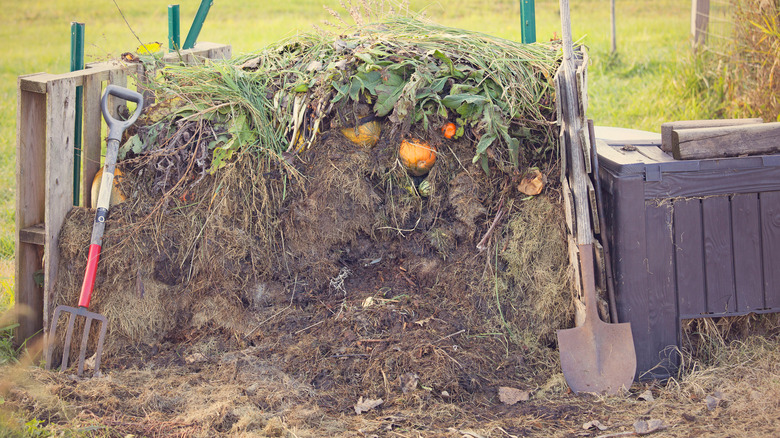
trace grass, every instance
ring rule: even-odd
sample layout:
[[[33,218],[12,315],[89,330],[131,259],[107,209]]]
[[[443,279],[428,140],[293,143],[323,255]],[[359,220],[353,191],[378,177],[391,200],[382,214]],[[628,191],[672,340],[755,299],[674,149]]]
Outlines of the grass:
[[[7,25],[0,28],[0,40],[4,41],[0,55],[0,159],[0,274],[3,288],[0,306],[10,305],[13,280],[15,193],[16,79],[19,75],[37,72],[63,73],[69,69],[70,39],[70,21],[86,22],[86,62],[115,57],[138,46],[134,33],[144,42],[167,41],[167,3],[149,0],[116,0],[133,31],[112,2],[93,0],[71,2],[59,1],[12,2],[4,9]],[[669,0],[653,2],[623,1],[617,4],[617,55],[610,54],[609,2],[591,0],[575,2],[572,6],[573,37],[582,41],[589,47],[592,61],[589,83],[590,106],[588,114],[598,124],[659,131],[661,123],[681,113],[678,98],[667,85],[680,75],[677,60],[688,51],[689,5]],[[228,3],[214,3],[198,40],[232,44],[234,54],[247,53],[301,31],[311,31],[311,24],[321,24],[322,20],[330,18],[323,5],[339,10],[339,2],[332,0],[294,0],[286,2],[238,0]],[[513,0],[454,0],[446,3],[416,0],[411,2],[410,9],[420,11],[438,23],[487,33],[507,39],[520,40],[519,3]],[[536,1],[537,40],[546,40],[560,33],[558,1]],[[199,2],[193,1],[181,5],[182,41],[186,34]],[[697,106],[691,105],[684,114],[696,117]]]

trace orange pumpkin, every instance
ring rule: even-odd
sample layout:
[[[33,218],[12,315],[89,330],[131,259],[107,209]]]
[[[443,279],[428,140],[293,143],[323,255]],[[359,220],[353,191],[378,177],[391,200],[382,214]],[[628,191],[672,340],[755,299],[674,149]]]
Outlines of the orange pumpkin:
[[[401,142],[399,153],[399,157],[401,162],[411,175],[420,176],[427,174],[436,162],[436,148],[425,142],[417,139],[406,139]]]
[[[113,206],[125,201],[127,196],[122,191],[120,187],[120,180],[122,179],[123,175],[119,168],[115,168],[114,174],[113,185],[109,202],[109,206]],[[94,177],[91,187],[91,204],[92,208],[96,208],[101,184],[104,171],[104,167],[101,167]]]
[[[441,129],[443,134],[445,138],[450,139],[454,137],[457,131],[457,127],[454,123],[450,122],[445,124],[444,124]]]

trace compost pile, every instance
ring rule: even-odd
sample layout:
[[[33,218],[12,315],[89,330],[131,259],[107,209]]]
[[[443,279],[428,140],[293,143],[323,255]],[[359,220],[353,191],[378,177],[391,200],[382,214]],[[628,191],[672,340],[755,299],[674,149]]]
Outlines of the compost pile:
[[[526,45],[409,18],[392,18],[340,34],[314,33],[296,37],[243,57],[191,67],[165,66],[149,88],[155,101],[127,134],[120,152],[121,188],[128,200],[111,208],[91,309],[109,318],[109,331],[103,357],[104,371],[115,383],[129,372],[171,369],[188,383],[166,383],[181,395],[199,372],[250,400],[255,409],[277,413],[303,403],[330,414],[411,409],[421,412],[443,406],[488,406],[498,404],[498,388],[536,389],[563,385],[555,347],[555,330],[570,325],[573,317],[565,226],[559,193],[553,76],[560,62],[560,46],[555,43]],[[62,231],[55,304],[75,302],[83,276],[93,212],[74,208]],[[233,408],[197,417],[220,431],[250,427]],[[181,409],[174,394],[157,394],[137,408],[171,418]]]

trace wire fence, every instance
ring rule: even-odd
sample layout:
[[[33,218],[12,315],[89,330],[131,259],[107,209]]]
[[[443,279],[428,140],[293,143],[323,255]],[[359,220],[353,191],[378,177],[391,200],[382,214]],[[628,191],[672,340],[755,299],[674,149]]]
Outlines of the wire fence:
[[[734,10],[733,0],[709,0],[709,12],[706,17],[707,23],[704,39],[704,48],[716,54],[724,56],[728,53],[729,48],[733,46],[735,37],[734,32],[735,27],[733,10]]]

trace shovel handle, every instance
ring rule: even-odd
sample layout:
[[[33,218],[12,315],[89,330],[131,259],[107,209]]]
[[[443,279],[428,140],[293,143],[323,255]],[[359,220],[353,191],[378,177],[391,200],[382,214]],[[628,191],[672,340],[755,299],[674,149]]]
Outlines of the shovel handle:
[[[113,140],[120,141],[123,132],[135,122],[143,109],[143,97],[140,93],[121,87],[109,83],[105,90],[101,100],[101,110],[109,130],[108,139],[109,141]],[[137,104],[136,109],[129,119],[124,121],[114,118],[110,113],[108,106],[108,99],[109,95]]]

